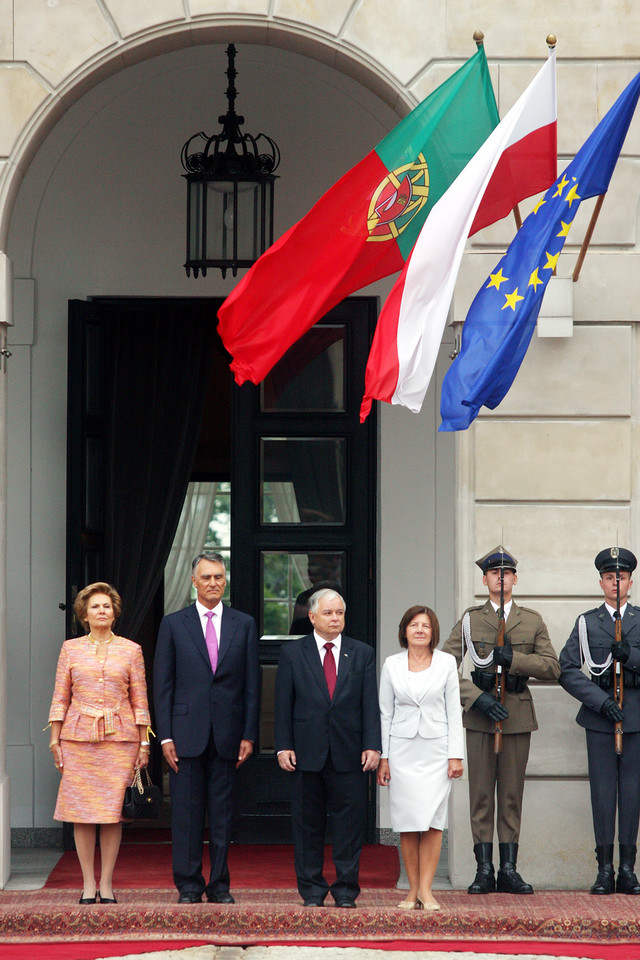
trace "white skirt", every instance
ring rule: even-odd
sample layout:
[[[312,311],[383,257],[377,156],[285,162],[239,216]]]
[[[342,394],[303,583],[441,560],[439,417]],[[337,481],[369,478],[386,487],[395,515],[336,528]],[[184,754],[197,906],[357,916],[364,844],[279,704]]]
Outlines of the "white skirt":
[[[426,831],[431,828],[442,830],[447,826],[447,812],[451,781],[448,777],[448,737],[427,739],[417,735],[412,739],[391,736],[388,756],[391,777],[389,785],[391,822],[394,832]]]

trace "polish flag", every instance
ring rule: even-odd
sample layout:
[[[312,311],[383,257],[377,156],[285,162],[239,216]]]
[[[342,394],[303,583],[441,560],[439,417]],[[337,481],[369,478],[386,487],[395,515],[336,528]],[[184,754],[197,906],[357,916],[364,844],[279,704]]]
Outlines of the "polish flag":
[[[361,423],[366,419],[374,399],[402,405],[419,413],[433,372],[467,238],[481,228],[502,218],[522,199],[545,190],[556,180],[557,172],[556,57],[553,48],[546,62],[524,93],[433,207],[402,270],[383,307],[377,325],[366,369],[365,392],[360,411]]]

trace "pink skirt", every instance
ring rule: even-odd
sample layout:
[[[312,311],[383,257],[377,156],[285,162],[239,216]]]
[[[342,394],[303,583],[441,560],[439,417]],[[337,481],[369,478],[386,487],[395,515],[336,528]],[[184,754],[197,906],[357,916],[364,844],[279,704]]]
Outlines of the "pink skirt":
[[[64,765],[54,815],[55,820],[77,823],[120,823],[125,788],[131,783],[134,773],[134,763],[139,750],[139,742],[115,741],[85,742],[60,740]]]

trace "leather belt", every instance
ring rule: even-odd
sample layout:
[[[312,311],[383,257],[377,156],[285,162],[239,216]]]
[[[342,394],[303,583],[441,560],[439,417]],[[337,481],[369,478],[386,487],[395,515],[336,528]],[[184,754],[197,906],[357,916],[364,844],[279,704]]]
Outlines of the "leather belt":
[[[607,690],[612,690],[614,685],[614,674],[612,666],[603,673],[599,675],[590,674],[591,680],[602,689]],[[626,668],[623,668],[623,681],[624,687],[630,688],[636,688],[640,687],[640,678],[639,674]]]
[[[494,690],[496,681],[495,672],[475,670],[471,672],[471,678],[474,684],[484,691],[489,692]],[[506,690],[510,693],[522,693],[527,687],[528,678],[523,676],[517,676],[506,674]]]

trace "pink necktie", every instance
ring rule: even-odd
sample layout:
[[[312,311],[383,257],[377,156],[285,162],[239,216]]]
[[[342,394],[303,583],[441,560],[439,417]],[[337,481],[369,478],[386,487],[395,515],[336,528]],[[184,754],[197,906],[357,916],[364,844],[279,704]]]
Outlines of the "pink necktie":
[[[332,699],[335,689],[337,675],[335,661],[332,651],[334,644],[330,642],[324,643],[325,654],[323,664],[324,672],[330,697]]]
[[[210,611],[205,614],[208,619],[205,634],[205,640],[209,655],[213,673],[215,674],[218,661],[218,642],[215,627],[213,622],[214,612]]]

